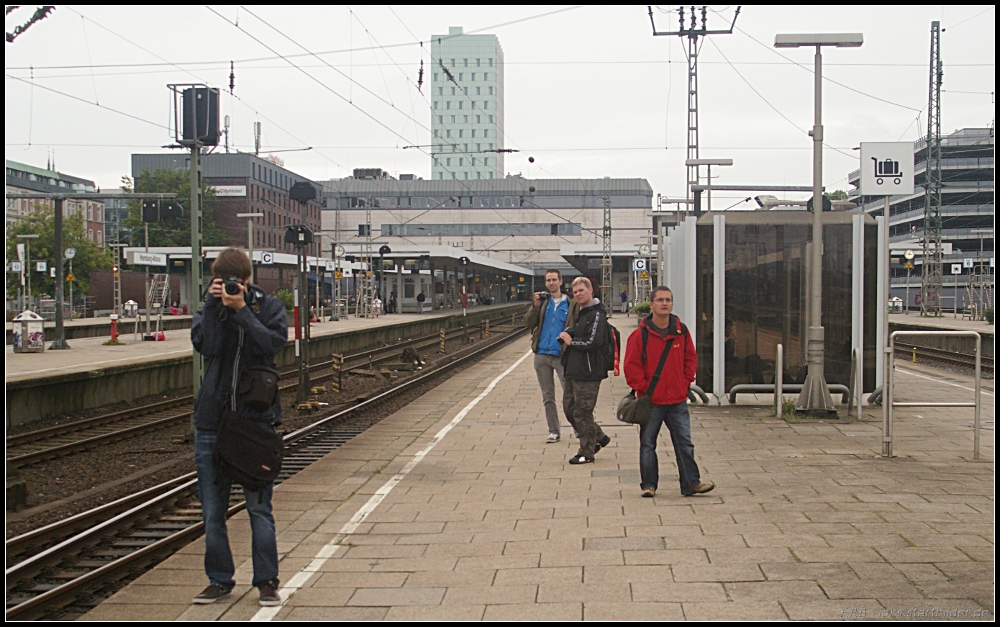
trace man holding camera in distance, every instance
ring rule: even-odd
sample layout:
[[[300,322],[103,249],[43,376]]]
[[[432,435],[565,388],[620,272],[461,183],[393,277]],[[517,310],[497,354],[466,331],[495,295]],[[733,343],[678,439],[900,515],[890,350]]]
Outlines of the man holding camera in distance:
[[[192,600],[197,604],[207,604],[228,596],[235,585],[235,569],[227,532],[226,519],[232,481],[218,472],[212,457],[224,418],[256,421],[272,432],[281,421],[281,408],[276,388],[263,402],[252,398],[251,384],[260,387],[251,375],[253,370],[273,369],[275,356],[287,343],[287,324],[285,308],[282,302],[251,283],[252,265],[242,248],[228,248],[220,253],[212,266],[213,277],[202,307],[193,317],[191,335],[194,348],[205,357],[205,372],[195,405],[193,420],[196,428],[195,453],[199,492],[205,528],[205,568],[210,585]],[[260,590],[260,605],[280,605],[276,535],[271,503],[273,482],[257,492],[244,489],[252,533],[253,586]]]
[[[567,319],[571,311],[575,314],[579,306],[562,292],[562,278],[559,270],[551,269],[545,272],[545,283],[546,291],[533,293],[532,306],[524,317],[525,326],[533,331],[531,345],[534,354],[534,366],[542,394],[549,434],[546,443],[554,443],[560,441],[560,427],[555,398],[554,373],[558,375],[564,394],[566,388],[563,366],[561,362],[562,346],[559,341],[559,335],[565,328]]]

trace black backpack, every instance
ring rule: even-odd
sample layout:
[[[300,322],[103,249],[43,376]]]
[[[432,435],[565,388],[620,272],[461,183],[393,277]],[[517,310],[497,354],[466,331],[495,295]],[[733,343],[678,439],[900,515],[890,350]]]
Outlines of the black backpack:
[[[228,409],[223,416],[213,454],[213,460],[217,473],[244,487],[246,491],[254,492],[261,491],[276,480],[281,469],[283,450],[283,438],[271,426],[243,416]]]
[[[235,355],[225,355],[222,366],[220,391],[227,400],[213,452],[213,464],[218,474],[242,486],[248,492],[259,492],[275,481],[281,471],[283,452],[283,438],[272,426],[241,415],[233,409],[231,399],[235,398],[232,388],[232,375]],[[266,396],[276,401],[277,389],[277,372],[269,368],[250,368],[258,372],[246,372],[240,387],[246,382],[253,381],[253,387],[267,386]],[[243,390],[245,401],[257,390]],[[239,328],[239,343],[242,344],[243,330]],[[265,402],[261,404],[269,407],[270,403]]]
[[[602,348],[602,355],[606,371],[614,371],[614,376],[619,376],[620,372],[619,366],[620,360],[621,336],[620,332],[615,327],[605,320],[607,328],[606,336],[606,340]]]

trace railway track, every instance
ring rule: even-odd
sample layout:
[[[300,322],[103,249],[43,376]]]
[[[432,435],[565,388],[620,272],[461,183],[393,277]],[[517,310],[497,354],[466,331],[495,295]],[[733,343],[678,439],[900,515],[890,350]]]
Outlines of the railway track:
[[[915,362],[935,362],[968,369],[974,370],[976,362],[975,355],[920,346],[899,342],[895,342],[897,363],[907,358],[911,359]],[[992,357],[981,356],[981,368],[984,373],[994,373],[994,361]]]
[[[193,396],[187,395],[178,398],[8,437],[7,442],[7,463],[16,468],[91,449],[107,442],[114,442],[189,421],[193,410]],[[418,352],[433,347],[440,342],[440,333],[405,340],[386,346],[356,352],[345,356],[343,372],[359,369],[367,369],[398,360],[399,350],[411,346]],[[282,372],[282,379],[290,382],[280,386],[282,393],[297,389],[296,370]],[[468,334],[483,333],[479,329],[457,328],[446,332],[446,340],[453,340]],[[332,360],[310,365],[310,372],[320,372],[331,369]],[[331,378],[334,373],[329,372],[310,378],[313,383]],[[490,322],[495,325],[499,322],[509,320],[505,317]]]
[[[188,473],[154,487],[9,540],[6,544],[8,558],[31,554],[6,568],[7,601],[5,617],[9,620],[28,620],[50,618],[68,619],[92,606],[120,587],[124,581],[141,573],[200,535],[202,531],[200,507],[197,501],[195,473]],[[472,362],[524,333],[524,329],[511,327],[508,332],[483,344],[464,350],[424,371],[402,380],[393,388],[284,435],[286,455],[279,484],[375,424],[382,416],[373,416],[371,410],[420,389],[458,367]],[[230,516],[242,510],[245,504],[234,499],[229,509]]]

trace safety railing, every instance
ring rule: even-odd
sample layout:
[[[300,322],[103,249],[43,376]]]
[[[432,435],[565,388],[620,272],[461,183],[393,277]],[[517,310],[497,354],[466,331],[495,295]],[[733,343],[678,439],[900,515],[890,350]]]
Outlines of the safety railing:
[[[883,457],[893,457],[893,410],[897,407],[975,407],[974,430],[974,458],[978,460],[980,456],[981,390],[981,337],[978,332],[970,331],[895,331],[890,334],[889,344],[884,350],[886,354],[885,366],[886,370],[884,381],[882,453]],[[976,337],[975,393],[974,402],[895,402],[893,392],[895,340],[897,336]]]

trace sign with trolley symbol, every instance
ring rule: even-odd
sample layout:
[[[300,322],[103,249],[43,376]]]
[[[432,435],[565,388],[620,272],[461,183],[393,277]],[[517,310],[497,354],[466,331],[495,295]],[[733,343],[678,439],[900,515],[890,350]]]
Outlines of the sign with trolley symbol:
[[[901,185],[903,173],[900,170],[900,166],[899,162],[888,158],[881,161],[874,157],[870,157],[874,164],[874,172],[876,183],[881,186],[885,179],[891,179],[895,185]]]
[[[913,146],[911,142],[861,142],[860,184],[861,194],[869,196],[889,196],[910,194],[914,193],[914,161]]]

